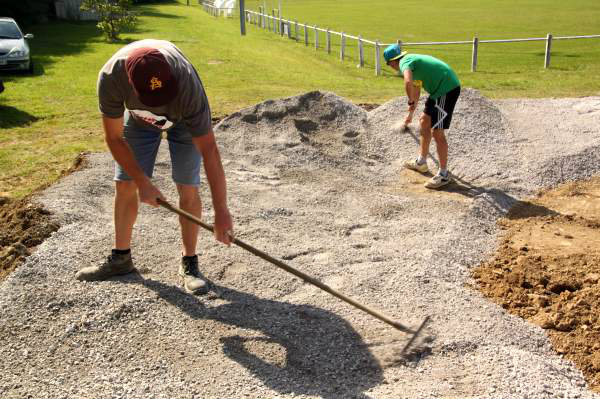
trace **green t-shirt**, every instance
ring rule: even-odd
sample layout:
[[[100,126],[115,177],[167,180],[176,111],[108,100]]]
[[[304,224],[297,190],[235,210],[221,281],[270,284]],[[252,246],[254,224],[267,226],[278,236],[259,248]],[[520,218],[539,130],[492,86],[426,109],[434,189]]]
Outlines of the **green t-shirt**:
[[[406,54],[400,61],[399,67],[402,74],[407,69],[412,70],[413,81],[417,86],[422,87],[427,91],[432,99],[436,99],[443,95],[460,86],[460,82],[454,71],[444,62],[432,56],[416,54]]]

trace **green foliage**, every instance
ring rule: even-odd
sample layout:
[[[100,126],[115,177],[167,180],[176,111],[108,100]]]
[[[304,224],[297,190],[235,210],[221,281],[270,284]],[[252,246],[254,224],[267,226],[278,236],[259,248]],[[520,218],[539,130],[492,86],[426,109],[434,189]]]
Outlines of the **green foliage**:
[[[107,41],[112,42],[119,40],[119,34],[123,29],[133,27],[136,21],[136,16],[131,10],[132,4],[132,0],[84,0],[80,8],[85,11],[95,11],[99,16],[99,21],[97,26],[105,35]]]

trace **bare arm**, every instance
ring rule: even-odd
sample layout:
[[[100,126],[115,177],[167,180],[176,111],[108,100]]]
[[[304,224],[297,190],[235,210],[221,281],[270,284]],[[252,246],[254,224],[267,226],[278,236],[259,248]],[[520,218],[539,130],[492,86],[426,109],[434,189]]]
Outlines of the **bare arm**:
[[[138,188],[140,201],[156,207],[157,205],[156,198],[165,199],[160,191],[151,183],[150,179],[146,176],[136,160],[129,146],[123,137],[123,117],[117,118],[109,118],[103,115],[102,119],[105,136],[105,140],[115,160],[133,180]]]
[[[227,206],[227,193],[225,176],[219,152],[212,129],[207,135],[192,138],[193,142],[197,149],[202,154],[204,166],[210,188],[215,216],[214,228],[215,238],[220,241],[228,245],[232,242],[233,226],[232,219]]]
[[[409,105],[409,112],[405,120],[405,125],[409,125],[412,121],[413,115],[419,100],[420,94],[420,88],[414,84],[412,74],[412,70],[407,68],[403,73],[404,80],[405,84],[405,90],[407,94]]]
[[[403,73],[404,80],[405,84],[405,90],[410,104],[412,101],[412,105],[409,104],[409,110],[412,111],[415,109],[420,97],[420,88],[414,84],[413,80],[412,71],[407,68]]]

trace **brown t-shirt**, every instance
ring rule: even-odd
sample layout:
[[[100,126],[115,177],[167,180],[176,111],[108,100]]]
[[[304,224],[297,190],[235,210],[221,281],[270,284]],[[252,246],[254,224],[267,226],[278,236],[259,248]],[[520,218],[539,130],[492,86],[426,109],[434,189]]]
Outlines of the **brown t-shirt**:
[[[98,78],[97,87],[100,113],[109,118],[118,118],[123,116],[126,108],[132,117],[141,124],[160,130],[167,130],[175,124],[183,121],[192,136],[201,136],[208,133],[212,128],[210,107],[201,81],[196,70],[190,62],[176,46],[169,42],[161,40],[146,39],[134,42],[124,47],[111,57],[101,70]],[[140,102],[129,82],[125,67],[126,58],[131,51],[141,47],[148,47],[158,49],[166,58],[178,83],[178,95],[174,100],[164,106],[156,107],[149,107]]]

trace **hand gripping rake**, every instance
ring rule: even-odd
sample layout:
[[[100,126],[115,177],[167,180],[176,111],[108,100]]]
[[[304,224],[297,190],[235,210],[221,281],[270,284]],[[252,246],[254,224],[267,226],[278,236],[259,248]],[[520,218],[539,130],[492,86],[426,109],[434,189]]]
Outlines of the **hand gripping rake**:
[[[403,332],[412,335],[411,339],[407,343],[402,350],[402,354],[406,351],[419,335],[429,321],[429,316],[426,316],[424,320],[416,330],[411,329],[392,319],[378,311],[367,306],[359,303],[353,299],[335,290],[316,279],[298,270],[254,247],[232,236],[232,242],[253,254],[290,273],[330,294],[359,309]],[[213,232],[213,226],[207,224],[203,222],[195,216],[187,212],[172,205],[166,201],[157,198],[157,203],[161,206],[197,224],[207,230]]]

